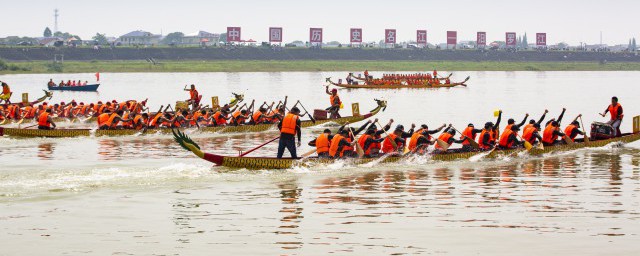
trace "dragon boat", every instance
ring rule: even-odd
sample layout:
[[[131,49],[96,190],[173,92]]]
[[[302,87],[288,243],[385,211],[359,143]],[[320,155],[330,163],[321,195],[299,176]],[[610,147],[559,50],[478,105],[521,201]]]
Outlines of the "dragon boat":
[[[202,152],[199,146],[183,133],[179,131],[173,131],[175,141],[185,149],[193,153],[200,158],[213,163],[218,166],[222,166],[230,168],[241,168],[257,170],[266,169],[288,169],[295,166],[310,167],[319,164],[331,164],[337,160],[333,159],[312,157],[304,158],[284,158],[280,159],[273,157],[252,157],[230,156],[206,153]],[[627,133],[623,134],[619,137],[584,141],[571,144],[561,144],[552,146],[538,147],[534,147],[527,151],[529,155],[541,155],[549,153],[575,150],[583,148],[589,148],[602,147],[611,143],[628,143],[640,140],[640,115],[633,118],[633,133]],[[429,153],[425,156],[436,161],[451,161],[471,158],[483,154],[485,158],[498,158],[502,156],[511,156],[528,150],[524,148],[502,150],[498,149],[487,151],[474,151],[462,152],[458,150],[452,150],[443,152],[439,151]],[[349,158],[339,160],[345,161],[349,164],[358,165],[372,162],[381,163],[392,163],[400,161],[414,155],[410,154],[402,155],[383,155],[378,157],[368,158]],[[595,125],[599,123],[592,124],[592,134]],[[601,129],[597,127],[594,129]]]
[[[39,98],[34,101],[30,102],[17,102],[9,104],[0,104],[3,108],[7,108],[8,106],[12,104],[17,105],[22,108],[23,107],[29,106],[33,106],[43,102],[47,99],[51,99],[53,95],[53,93],[49,91],[43,90],[45,95]]]
[[[122,136],[144,134],[171,134],[172,128],[161,128],[141,130],[129,129],[102,130],[92,129],[55,129],[51,130],[27,129],[0,127],[0,136],[25,137],[71,137],[94,136]],[[354,123],[367,119],[386,109],[386,101],[376,100],[378,106],[366,114],[360,114],[356,111],[353,116],[344,117],[335,119],[313,120],[302,120],[301,124],[303,128],[332,122],[337,124]],[[209,133],[242,133],[261,132],[276,129],[277,124],[259,124],[257,125],[223,126],[191,128],[200,132]]]
[[[72,86],[52,86],[48,85],[48,89],[50,90],[65,91],[72,91],[91,92],[95,92],[97,91],[100,84],[86,84],[88,85]]]
[[[410,85],[405,82],[398,83],[394,84],[382,85],[377,85],[371,84],[367,81],[363,82],[364,83],[348,84],[342,83],[341,79],[336,83],[331,80],[331,78],[326,78],[326,82],[332,85],[343,88],[356,89],[390,89],[413,88],[449,88],[459,86],[467,86],[466,83],[470,78],[469,75],[464,81],[455,83],[445,84],[430,84]]]

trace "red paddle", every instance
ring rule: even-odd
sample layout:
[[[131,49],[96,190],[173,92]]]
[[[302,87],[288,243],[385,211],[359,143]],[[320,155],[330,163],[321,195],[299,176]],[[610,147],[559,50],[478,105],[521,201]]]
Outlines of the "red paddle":
[[[272,139],[267,142],[260,145],[246,152],[239,155],[239,157],[243,157],[248,154],[258,149],[259,149],[264,146],[280,138],[280,136],[277,137]]]

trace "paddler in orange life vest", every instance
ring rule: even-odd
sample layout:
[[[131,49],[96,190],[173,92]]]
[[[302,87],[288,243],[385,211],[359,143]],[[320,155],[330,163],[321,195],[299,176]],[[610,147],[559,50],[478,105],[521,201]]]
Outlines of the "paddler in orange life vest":
[[[348,157],[352,157],[355,155],[346,152],[353,152],[352,150],[350,151],[349,148],[353,148],[353,146],[357,142],[354,140],[351,141],[349,138],[350,134],[349,133],[350,128],[342,130],[331,139],[329,151],[329,156],[334,159]]]
[[[458,143],[459,144],[466,140],[462,139],[463,140],[456,140],[455,137],[456,133],[455,129],[452,128],[451,123],[448,128],[438,137],[438,139],[444,141],[446,144],[451,145],[454,143]],[[435,145],[435,149],[440,151],[444,151],[444,149],[440,145],[436,143]]]
[[[329,154],[329,150],[331,145],[331,140],[335,137],[331,134],[331,130],[327,129],[325,129],[322,134],[321,134],[315,139],[311,141],[310,141],[308,145],[311,146],[315,147],[318,158],[330,158]]]
[[[38,129],[45,130],[51,130],[56,128],[56,124],[52,121],[52,112],[51,108],[47,108],[44,112],[39,115],[38,120]]]
[[[389,134],[384,140],[382,145],[382,149],[383,153],[388,154],[392,154],[403,153],[406,143],[406,139],[411,137],[414,132],[415,124],[412,124],[411,128],[408,132],[404,132],[404,125],[397,125],[393,133]],[[397,147],[394,147],[392,140],[394,141]]]
[[[548,109],[547,111],[546,108],[543,114],[537,122],[533,119],[530,119],[528,124],[523,127],[522,129],[523,134],[528,128],[533,127],[533,125],[537,123],[539,126],[543,122],[545,118],[547,113],[548,113]]]
[[[380,148],[376,147],[386,139],[379,136],[378,135],[376,139],[376,133],[377,131],[373,128],[369,128],[365,133],[365,134],[360,137],[357,142],[363,150],[364,152],[364,157],[370,158],[371,157],[376,157],[379,153],[379,149]]]
[[[472,149],[471,143],[466,139],[464,138],[468,138],[475,141],[477,137],[477,135],[481,133],[483,129],[475,129],[474,124],[470,123],[469,123],[467,127],[462,132],[460,139],[463,140],[462,145],[462,149],[466,151],[468,151]]]
[[[527,113],[524,118],[519,124],[515,124],[515,120],[512,118],[508,119],[508,124],[505,128],[503,133],[509,131],[513,129],[510,129],[514,126],[516,126],[518,127],[518,131],[520,131],[520,129],[526,122],[526,120],[529,116],[529,114]]]
[[[375,124],[378,123],[377,117],[367,129],[367,131],[372,130],[373,132],[371,140],[369,145],[366,150],[364,146],[366,140],[361,137],[358,141],[365,152],[365,156],[374,157],[379,155],[382,149],[382,142],[377,142],[381,139],[383,142],[385,138],[381,136],[389,131],[394,121],[392,118],[385,126],[378,130]],[[367,149],[370,150],[370,154],[367,154]]]
[[[518,140],[518,138],[517,134],[520,129],[519,126],[513,125],[510,128],[510,130],[506,130],[502,133],[498,142],[498,148],[501,149],[511,149],[519,147],[519,146],[523,143]]]
[[[558,141],[557,139],[560,137],[564,137],[565,135],[560,129],[560,124],[562,120],[564,114],[566,110],[564,107],[560,115],[557,120],[553,119],[547,122],[543,131],[542,140],[544,146],[552,146],[559,143],[565,141]]]
[[[339,96],[338,97],[337,89],[332,89],[330,93],[329,90],[329,86],[326,86],[326,93],[331,96],[330,97],[330,102],[331,106],[329,108],[325,109],[330,112],[330,119],[334,119],[339,118],[341,117],[339,113],[340,107],[342,103]]]
[[[540,134],[540,124],[538,123],[534,123],[533,125],[529,125],[525,126],[522,138],[530,143],[531,145],[535,145],[542,142],[542,138]]]
[[[408,149],[413,153],[421,154],[425,153],[428,146],[433,144],[433,138],[431,135],[435,134],[439,132],[447,126],[444,124],[439,128],[434,130],[430,130],[426,124],[422,124],[420,129],[419,129],[412,135],[408,145]]]
[[[297,158],[296,147],[301,145],[301,122],[299,118],[300,111],[297,107],[293,107],[289,113],[288,113],[278,125],[280,132],[279,146],[278,147],[277,158],[282,158],[284,153],[285,147],[290,153],[292,158]],[[297,134],[298,141],[296,146],[295,138]]]
[[[367,126],[371,123],[371,119],[359,128],[357,129],[352,128],[354,127],[345,127],[349,124],[348,121],[345,125],[341,126],[338,130],[338,134],[339,133],[346,129],[347,130],[347,134],[348,135],[344,136],[347,141],[350,145],[345,146],[343,150],[340,152],[342,152],[342,156],[349,157],[357,157],[357,154],[354,147],[353,148],[354,143],[351,142],[357,141],[355,136],[356,136],[365,129],[367,128]]]
[[[190,89],[184,89],[185,91],[189,91],[190,97],[187,101],[188,103],[192,104],[192,108],[195,109],[199,104],[201,97],[196,89],[195,85],[193,84],[191,84]]]
[[[600,114],[604,118],[608,112],[611,116],[610,121],[606,122],[614,128],[614,137],[618,137],[621,136],[620,126],[623,118],[624,117],[623,110],[622,106],[618,102],[618,98],[614,96],[611,100],[611,103],[604,112]]]
[[[564,134],[570,138],[574,143],[576,140],[577,135],[581,135],[583,136],[586,134],[578,128],[580,128],[580,123],[576,120],[582,116],[580,113],[571,123],[571,124],[566,127],[564,131]]]
[[[484,128],[481,132],[478,141],[479,147],[484,150],[489,150],[495,147],[496,143],[496,141],[501,120],[502,113],[501,109],[499,112],[499,116],[498,117],[495,125],[491,122],[489,122],[485,123]]]

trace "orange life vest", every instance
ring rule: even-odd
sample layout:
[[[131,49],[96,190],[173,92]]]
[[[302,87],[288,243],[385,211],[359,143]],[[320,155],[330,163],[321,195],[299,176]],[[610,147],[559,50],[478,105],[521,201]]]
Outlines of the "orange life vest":
[[[98,125],[100,127],[104,125],[106,125],[110,118],[109,114],[107,113],[103,113],[99,115],[97,119]]]
[[[382,144],[382,151],[385,153],[390,153],[395,152],[399,149],[403,149],[404,147],[405,146],[401,143],[397,143],[398,148],[394,148],[392,142],[391,144],[391,140],[396,140],[397,137],[398,136],[393,133],[391,133],[385,138]]]
[[[514,135],[514,131],[510,130],[505,130],[501,136],[499,140],[499,145],[502,147],[509,148],[513,146],[513,142],[509,142],[509,138],[513,133]]]
[[[45,112],[41,114],[38,119],[38,124],[39,126],[50,127],[51,125],[51,124],[48,119],[49,115],[49,113]]]
[[[545,128],[545,129],[543,133],[543,142],[546,143],[551,144],[553,143],[557,140],[558,136],[559,135],[554,135],[554,132],[557,131],[558,128],[553,126],[550,124],[548,124]]]
[[[329,154],[330,156],[335,158],[337,154],[339,157],[343,157],[345,148],[343,147],[341,151],[339,152],[338,153],[339,145],[342,139],[344,139],[346,138],[342,136],[339,134],[335,134],[330,143]]]
[[[139,130],[143,128],[143,125],[141,121],[142,117],[142,115],[136,115],[133,120],[133,125],[136,130]]]
[[[438,139],[443,141],[448,144],[449,144],[449,140],[453,137],[453,135],[447,132],[443,133],[438,137]],[[443,149],[440,145],[436,143],[435,146],[436,149]]]
[[[296,133],[296,128],[298,117],[299,116],[291,113],[288,113],[285,117],[282,122],[281,129],[281,133],[295,135]]]
[[[487,133],[488,134],[489,134],[490,139],[486,142],[489,143],[490,143],[494,141],[495,139],[493,136],[493,132],[489,130],[483,129],[481,133],[480,134],[479,142],[479,147],[483,149],[489,149],[490,147],[490,145],[484,144],[483,139]]]
[[[365,134],[358,139],[358,143],[363,150],[365,155],[369,156],[371,153],[371,149],[375,148],[373,144],[375,143],[371,143],[369,146],[369,148],[365,148],[365,144],[368,139],[373,137],[371,135]]]
[[[7,85],[8,86],[3,86],[2,94],[5,95],[7,95],[11,93],[9,86]]]
[[[116,113],[112,113],[109,118],[106,124],[107,125],[112,128],[115,128],[120,122],[121,121],[115,122],[115,118],[117,117],[121,117]]]
[[[478,134],[473,133],[474,127],[467,127],[462,133],[460,139],[465,139],[463,142],[462,141],[462,145],[470,145],[470,142],[464,138],[466,137],[465,136],[472,140],[476,141],[476,135]]]
[[[190,95],[190,99],[193,100],[197,100],[199,95],[197,90],[195,89],[190,89],[189,91]]]
[[[535,141],[535,137],[532,135],[538,130],[534,127],[532,126],[528,126],[530,127],[525,128],[523,134],[523,139],[531,143],[534,143]]]
[[[153,118],[149,124],[150,127],[158,127],[158,122],[159,118],[163,116],[164,115],[160,112],[158,112]]]
[[[258,124],[262,122],[262,112],[258,111],[256,111],[252,116],[252,120],[254,124]]]
[[[338,95],[337,94],[335,95],[331,95],[330,98],[330,102],[331,106],[333,106],[337,104],[337,105],[340,105],[341,103],[341,101]],[[336,102],[337,100],[337,103]]]
[[[237,111],[233,113],[234,122],[239,125],[245,123],[245,116],[240,113],[242,112]]]
[[[414,152],[417,147],[417,143],[420,138],[425,136],[421,134],[421,133],[425,130],[421,129],[419,130],[413,134],[412,133],[412,137],[411,137],[408,145],[408,149]]]
[[[577,133],[574,135],[572,135],[573,131],[578,128],[575,125],[571,124],[565,128],[564,133],[571,138],[571,140],[575,142],[575,137],[577,137]]]
[[[620,103],[617,103],[615,106],[611,105],[610,104],[608,109],[611,115],[611,120],[616,120],[618,115],[619,110],[621,107]],[[621,120],[625,114],[621,114],[620,117]]]
[[[131,121],[127,121],[129,122],[124,122],[123,121],[122,126],[126,128],[132,128],[133,126],[133,122]],[[123,115],[122,119],[129,119],[130,113],[128,112],[124,114]]]
[[[328,152],[330,148],[330,142],[327,134],[323,133],[316,139],[316,152],[319,154],[324,152]]]

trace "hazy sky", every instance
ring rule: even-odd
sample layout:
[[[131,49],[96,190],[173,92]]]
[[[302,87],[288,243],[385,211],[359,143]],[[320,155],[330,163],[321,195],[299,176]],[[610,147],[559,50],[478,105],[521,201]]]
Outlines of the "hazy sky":
[[[324,41],[349,42],[349,28],[362,28],[364,41],[378,41],[384,37],[384,29],[397,28],[398,41],[415,40],[416,29],[428,29],[428,42],[433,43],[445,43],[447,30],[457,30],[459,40],[475,40],[476,31],[487,31],[487,41],[504,40],[505,32],[528,33],[531,43],[536,32],[546,32],[549,44],[564,42],[576,45],[580,42],[599,43],[601,30],[606,44],[626,44],[631,37],[640,37],[640,25],[636,19],[640,4],[640,0],[611,0],[607,1],[575,0],[535,0],[525,1],[487,0],[483,1],[471,0],[440,1],[422,0],[352,1],[342,0],[306,1],[282,0],[278,1],[200,0],[109,0],[105,1],[49,0],[0,0],[2,3],[0,37],[16,35],[25,36],[42,36],[45,27],[54,27],[53,9],[59,8],[59,27],[61,31],[77,34],[87,40],[98,32],[117,37],[128,32],[139,29],[159,34],[180,31],[188,34],[200,30],[217,33],[226,32],[226,26],[241,26],[243,39],[268,41],[268,27],[283,27],[283,41],[308,40],[309,27],[324,27]]]

